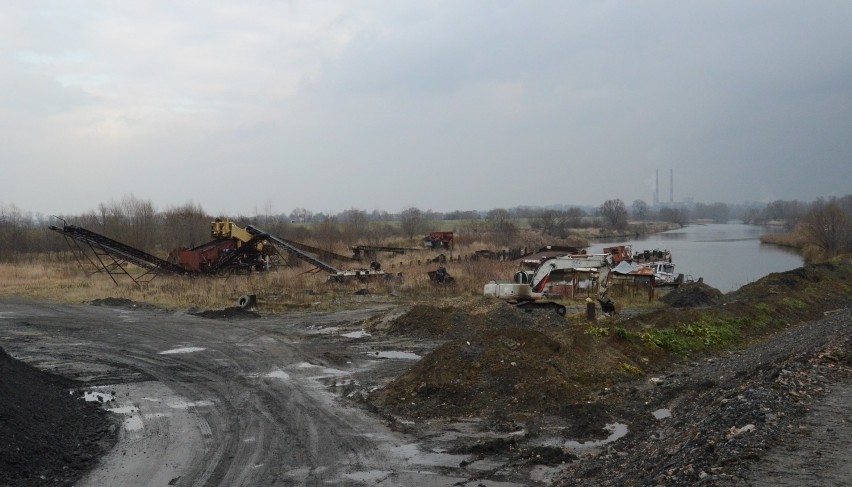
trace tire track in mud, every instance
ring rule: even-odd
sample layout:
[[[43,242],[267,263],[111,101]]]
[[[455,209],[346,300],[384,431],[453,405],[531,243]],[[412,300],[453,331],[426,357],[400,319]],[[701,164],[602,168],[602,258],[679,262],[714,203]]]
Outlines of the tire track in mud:
[[[276,436],[268,431],[275,429],[275,424],[254,398],[253,384],[247,382],[244,377],[255,371],[252,361],[241,360],[232,349],[222,343],[210,342],[195,335],[190,342],[205,346],[206,350],[193,353],[169,355],[132,354],[130,363],[161,382],[190,402],[212,401],[213,407],[189,407],[195,415],[204,440],[202,447],[205,453],[200,469],[186,472],[176,485],[252,485],[262,480],[264,470],[256,467],[269,463],[270,457],[277,449]],[[173,343],[187,342],[186,334],[170,333],[165,338]],[[163,334],[138,333],[164,339]],[[169,341],[162,344],[170,347]]]
[[[336,340],[313,339],[310,328],[324,330],[353,325],[376,311],[304,314],[243,322],[213,320],[149,309],[120,309],[90,306],[58,306],[24,301],[10,304],[18,315],[13,321],[4,320],[0,333],[26,361],[48,365],[57,372],[84,380],[92,387],[109,385],[121,391],[122,405],[139,414],[133,430],[125,428],[118,446],[81,485],[146,485],[151,483],[175,485],[287,485],[362,484],[393,485],[401,478],[410,484],[443,485],[464,479],[457,470],[417,463],[415,445],[389,430],[380,420],[357,408],[343,404],[329,388],[328,381],[372,367],[359,349]],[[195,350],[184,353],[161,354],[176,349]]]
[[[183,445],[190,449],[203,452],[203,457],[182,472],[176,485],[251,485],[262,478],[263,470],[248,467],[265,463],[259,458],[268,458],[276,449],[270,440],[277,436],[263,431],[273,429],[269,414],[257,413],[246,400],[252,396],[243,377],[248,374],[242,362],[233,356],[241,351],[222,346],[230,335],[239,334],[241,329],[253,334],[251,330],[229,324],[224,337],[221,333],[221,325],[194,318],[195,326],[187,327],[186,318],[164,315],[156,316],[156,325],[150,322],[142,324],[121,318],[126,312],[94,308],[56,309],[56,317],[51,313],[34,313],[43,319],[29,327],[53,336],[51,348],[43,350],[31,347],[22,351],[35,361],[63,366],[50,358],[62,345],[62,323],[82,322],[87,324],[75,326],[75,330],[82,330],[87,339],[85,343],[69,348],[71,352],[60,352],[69,359],[65,365],[73,366],[93,361],[112,369],[109,377],[99,377],[96,385],[126,383],[127,369],[138,372],[134,382],[157,380],[188,403],[209,400],[216,405],[211,408],[186,407],[189,413],[197,417],[196,425],[204,441],[200,444]],[[121,469],[129,476],[137,477],[140,467],[128,468],[123,463],[118,470],[91,476],[91,485],[99,485],[100,479],[133,484],[134,478],[122,478]],[[192,354],[158,355],[177,344],[197,342],[210,350],[200,357]],[[153,439],[147,444],[136,444],[133,451],[146,452],[163,447]],[[255,363],[249,361],[247,365],[253,373]],[[149,468],[153,470],[160,467],[154,461]],[[149,452],[147,457],[156,460]],[[140,458],[137,463],[146,461]]]

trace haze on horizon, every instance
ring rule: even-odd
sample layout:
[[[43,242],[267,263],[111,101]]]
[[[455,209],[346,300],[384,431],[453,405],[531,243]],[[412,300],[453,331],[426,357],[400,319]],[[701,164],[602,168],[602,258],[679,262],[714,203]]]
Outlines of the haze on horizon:
[[[159,208],[194,201],[213,214],[255,214],[261,207],[283,214],[297,207],[330,213],[352,208],[397,211],[410,206],[441,211],[561,204],[598,205],[609,198],[653,200],[654,170],[660,170],[660,199],[667,202],[669,170],[674,170],[676,200],[741,202],[815,198],[849,193],[852,179],[852,2],[746,1],[690,2],[661,1],[405,2],[263,2],[259,1],[35,2],[11,0],[0,7],[0,203],[43,214],[78,214],[129,194],[152,201]]]

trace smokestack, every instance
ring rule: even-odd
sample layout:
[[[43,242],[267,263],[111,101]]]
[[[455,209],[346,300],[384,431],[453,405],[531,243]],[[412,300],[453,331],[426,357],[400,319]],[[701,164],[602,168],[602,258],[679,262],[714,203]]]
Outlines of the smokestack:
[[[672,206],[674,202],[673,195],[673,168],[671,168],[670,171],[670,203]]]
[[[654,202],[654,207],[660,206],[659,205],[659,172],[658,168],[655,172],[655,181]]]

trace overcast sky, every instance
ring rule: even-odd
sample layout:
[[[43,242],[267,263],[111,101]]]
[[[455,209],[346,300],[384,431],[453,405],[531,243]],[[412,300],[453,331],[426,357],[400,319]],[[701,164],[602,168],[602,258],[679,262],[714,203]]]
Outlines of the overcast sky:
[[[288,213],[298,206],[329,213],[347,209],[398,211],[410,206],[439,211],[558,204],[597,205],[610,198],[653,200],[655,169],[660,171],[660,200],[669,199],[669,169],[674,169],[674,200],[743,202],[842,196],[852,190],[852,2],[842,1],[438,1],[112,1],[84,2],[0,0],[0,202],[29,212],[78,214],[128,195],[151,200],[158,209],[193,201],[214,214]]]

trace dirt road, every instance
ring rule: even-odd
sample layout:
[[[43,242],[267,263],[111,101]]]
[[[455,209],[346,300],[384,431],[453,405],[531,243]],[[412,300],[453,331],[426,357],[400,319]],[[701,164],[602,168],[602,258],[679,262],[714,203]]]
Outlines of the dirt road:
[[[378,418],[338,400],[334,390],[344,394],[361,391],[356,375],[391,376],[408,366],[419,350],[393,350],[394,344],[372,342],[359,347],[359,333],[346,336],[340,330],[374,314],[375,310],[338,312],[333,314],[304,313],[247,320],[218,320],[133,306],[118,307],[53,305],[20,300],[0,302],[0,343],[13,356],[40,368],[83,381],[86,391],[107,401],[105,406],[124,420],[117,447],[79,485],[405,485],[449,485],[476,475],[476,465],[458,468],[467,457],[433,450],[387,428]],[[486,482],[482,485],[520,485],[512,482]]]

